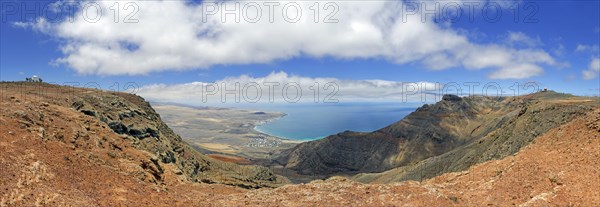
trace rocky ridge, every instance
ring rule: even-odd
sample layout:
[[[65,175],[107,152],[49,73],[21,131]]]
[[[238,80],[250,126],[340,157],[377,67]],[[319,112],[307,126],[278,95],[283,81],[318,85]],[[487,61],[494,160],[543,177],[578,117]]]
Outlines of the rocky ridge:
[[[548,91],[517,97],[486,97],[480,96],[460,97],[446,94],[441,101],[430,105],[426,104],[400,121],[372,133],[345,132],[330,136],[324,139],[300,144],[280,157],[277,161],[301,174],[333,175],[338,174],[375,173],[402,167],[402,172],[388,179],[379,179],[378,174],[356,176],[355,179],[364,182],[378,182],[382,183],[405,180],[419,180],[436,176],[444,173],[464,170],[475,164],[494,159],[499,159],[514,153],[531,142],[534,138],[548,131],[590,111],[599,104],[584,98]],[[559,100],[571,100],[571,102],[563,102]]]
[[[504,137],[522,131],[520,125],[532,130],[543,129],[564,119],[571,119],[546,131],[528,132],[536,137],[517,152],[499,159],[481,162],[457,172],[445,173],[430,179],[423,177],[417,181],[404,181],[385,184],[364,184],[340,176],[298,185],[287,184],[281,187],[253,189],[247,186],[256,186],[261,183],[268,184],[267,179],[254,180],[257,171],[244,173],[242,169],[250,168],[228,169],[232,172],[218,172],[227,169],[217,162],[200,154],[178,152],[172,149],[181,143],[157,122],[160,118],[144,105],[145,101],[132,95],[101,92],[91,96],[86,89],[79,94],[64,93],[65,88],[43,84],[12,84],[0,83],[0,92],[0,206],[243,206],[473,206],[496,205],[542,206],[547,205],[572,206],[600,206],[600,195],[595,189],[600,188],[600,162],[600,111],[597,100],[562,98],[534,95],[513,102],[519,105],[529,103],[522,114],[520,109],[505,122],[516,124],[488,134],[483,142],[500,143],[515,141]],[[373,183],[399,180],[394,175],[408,175],[403,168],[396,168],[377,175],[361,174]],[[194,177],[192,168],[180,168],[191,158],[210,167],[198,173],[209,176],[210,182],[197,182],[201,177]],[[130,106],[106,111],[103,105],[117,102]],[[557,108],[563,108],[564,113],[556,115]],[[59,90],[55,92],[40,92],[47,89]],[[579,107],[588,111],[579,114]],[[232,181],[244,183],[238,187]],[[472,140],[464,146],[480,141]],[[212,182],[229,184],[208,184]],[[244,182],[243,177],[251,179]],[[568,114],[577,114],[574,118]]]
[[[216,160],[202,154],[195,150],[186,143],[163,122],[160,117],[144,99],[138,96],[126,93],[107,92],[97,90],[65,87],[46,84],[11,83],[2,83],[2,90],[3,116],[19,122],[27,131],[40,131],[43,140],[51,140],[63,142],[76,150],[82,147],[95,147],[111,149],[110,156],[116,159],[121,159],[128,156],[122,152],[128,147],[143,151],[149,155],[149,159],[140,161],[140,166],[150,173],[152,182],[159,184],[163,182],[166,171],[166,165],[172,165],[172,170],[174,174],[193,182],[216,183],[239,186],[247,188],[270,187],[278,186],[286,182],[285,178],[276,176],[267,168],[260,166],[240,165]],[[57,118],[66,115],[77,115],[78,119],[66,118],[58,121],[66,126],[60,127],[56,126]],[[100,134],[97,130],[104,130]]]

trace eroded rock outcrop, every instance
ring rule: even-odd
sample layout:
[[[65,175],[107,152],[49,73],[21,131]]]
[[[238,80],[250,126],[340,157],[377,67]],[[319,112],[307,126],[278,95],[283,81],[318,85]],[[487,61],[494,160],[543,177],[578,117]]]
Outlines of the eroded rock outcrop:
[[[549,91],[518,97],[485,97],[481,96],[461,97],[447,94],[437,103],[420,107],[400,121],[379,130],[369,133],[345,132],[330,136],[324,139],[300,144],[279,158],[278,162],[283,163],[288,168],[303,174],[329,175],[338,173],[347,174],[379,172],[405,166],[403,173],[387,181],[416,180],[428,178],[444,173],[463,170],[475,164],[494,159],[499,159],[514,153],[531,142],[536,137],[551,129],[567,122],[592,110],[594,102],[577,101],[581,98]],[[363,175],[359,180],[369,182],[377,178]],[[563,102],[571,98],[575,102]]]
[[[17,90],[24,90],[28,92],[27,96],[29,100],[21,98],[25,102],[29,104],[43,102],[41,107],[66,109],[79,113],[87,121],[75,120],[68,121],[75,126],[84,125],[82,130],[75,131],[72,138],[65,137],[62,133],[57,133],[65,129],[56,128],[49,119],[53,119],[60,111],[53,115],[50,111],[40,109],[36,118],[32,118],[31,111],[22,110],[21,115],[17,115],[22,122],[26,123],[26,127],[31,130],[43,129],[39,133],[46,139],[57,139],[71,144],[74,149],[94,145],[104,141],[108,138],[98,137],[99,133],[91,125],[91,119],[104,129],[111,130],[114,135],[129,143],[134,148],[149,153],[150,159],[141,160],[138,165],[151,176],[144,176],[158,183],[163,183],[164,165],[174,165],[174,171],[185,179],[196,182],[219,183],[244,187],[248,188],[273,187],[283,184],[287,180],[275,175],[266,167],[248,165],[242,166],[213,159],[195,150],[185,142],[164,123],[148,102],[136,95],[78,88],[63,87],[49,84],[41,84],[35,85],[18,83],[8,84],[2,85]],[[108,147],[123,151],[126,147],[119,144],[112,144]],[[111,152],[111,157],[119,157],[117,152]],[[55,134],[49,133],[48,131],[59,131]],[[25,87],[25,89],[18,89],[18,87]],[[52,91],[48,94],[45,90]],[[15,100],[20,100],[17,96]]]
[[[44,84],[28,84],[0,83],[0,187],[0,206],[441,206],[600,206],[600,199],[598,178],[600,161],[600,101],[596,98],[583,99],[570,97],[555,99],[537,95],[511,100],[502,100],[507,104],[517,104],[517,108],[507,114],[503,125],[483,138],[469,142],[483,147],[465,155],[483,159],[503,152],[501,146],[512,146],[518,137],[540,134],[518,152],[500,159],[479,163],[459,172],[448,173],[420,181],[406,181],[383,184],[366,184],[339,177],[313,181],[307,184],[291,185],[275,188],[246,189],[249,183],[265,182],[270,176],[269,171],[250,172],[238,165],[218,166],[218,162],[207,159],[202,162],[189,161],[194,157],[202,159],[204,155],[185,154],[190,149],[166,136],[160,124],[156,125],[158,136],[149,135],[142,139],[124,133],[116,133],[107,123],[110,114],[95,106],[87,109],[96,113],[83,113],[71,105],[76,101],[70,93],[42,93],[39,88],[61,90],[65,88]],[[394,181],[396,175],[403,177],[410,174],[401,167],[383,173],[358,175],[376,183]],[[238,173],[206,178],[202,183],[194,182],[190,175],[197,174],[215,175],[220,169]],[[542,133],[545,128],[570,119],[566,123]],[[153,142],[171,143],[172,149],[160,149],[167,145]],[[595,108],[582,115],[578,112],[589,107]],[[236,181],[227,185],[206,183]],[[480,127],[475,130],[467,133],[479,133]],[[105,122],[98,118],[105,115]],[[187,167],[180,168],[178,162]],[[415,166],[427,160],[410,165]],[[353,132],[345,132],[349,137]]]

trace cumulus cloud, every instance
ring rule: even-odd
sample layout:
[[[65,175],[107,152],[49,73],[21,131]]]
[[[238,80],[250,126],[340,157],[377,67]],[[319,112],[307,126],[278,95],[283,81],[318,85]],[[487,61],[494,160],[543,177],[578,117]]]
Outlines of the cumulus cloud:
[[[149,100],[164,102],[172,102],[199,105],[215,103],[284,103],[288,102],[295,103],[315,103],[358,102],[384,102],[391,101],[400,102],[404,101],[408,102],[435,101],[439,100],[444,93],[456,93],[456,86],[446,86],[440,83],[426,82],[401,82],[382,80],[345,80],[323,77],[315,78],[293,75],[283,72],[275,72],[263,77],[253,77],[246,75],[231,77],[210,83],[204,82],[195,82],[169,85],[161,84],[146,85],[135,92]]]
[[[37,21],[31,22],[15,22],[14,21],[13,26],[27,29],[33,29],[33,30],[45,33],[47,33],[51,32],[52,26],[45,18],[39,18],[35,20]]]
[[[596,78],[599,76],[600,72],[600,58],[594,58],[590,63],[587,70],[584,70],[582,73],[583,79],[587,80],[591,80]]]
[[[542,45],[542,42],[540,37],[539,36],[534,38],[529,36],[524,33],[520,32],[515,32],[509,31],[505,41],[510,45],[513,46],[517,46],[536,47]]]
[[[575,52],[590,52],[596,54],[600,51],[600,47],[597,45],[592,45],[578,44],[576,48]]]
[[[522,65],[504,68],[501,69],[496,71],[491,74],[490,73],[490,78],[495,79],[503,79],[518,78],[516,79],[522,78],[526,78],[530,76],[532,75],[530,74],[541,74],[544,70],[538,66],[531,64],[529,65]]]
[[[104,11],[102,17],[93,23],[89,21],[96,7],[80,7],[70,21],[49,24],[43,18],[29,25],[62,39],[61,51],[65,55],[54,62],[66,65],[81,74],[120,75],[136,75],[169,70],[185,70],[207,68],[216,65],[267,63],[303,56],[315,58],[330,57],[342,59],[371,58],[382,58],[397,64],[420,63],[428,69],[439,70],[458,67],[472,70],[491,69],[490,78],[528,78],[542,73],[542,65],[555,65],[555,60],[542,49],[517,49],[505,44],[478,44],[471,41],[464,35],[446,24],[438,24],[431,20],[423,21],[421,13],[405,15],[405,1],[339,1],[332,7],[326,7],[321,1],[318,19],[311,8],[316,2],[303,1],[295,2],[300,6],[302,14],[295,24],[285,20],[282,10],[288,2],[281,2],[275,7],[271,21],[269,9],[262,1],[252,3],[261,8],[260,18],[255,23],[248,21],[259,15],[256,9],[248,6],[251,2],[239,1],[216,2],[221,10],[214,15],[210,15],[208,3],[196,3],[185,1],[135,1],[139,9],[134,16],[138,23],[124,23],[122,19],[132,10],[121,10],[121,15],[117,18],[111,8],[116,1],[85,1],[83,5],[96,4]],[[233,14],[223,15],[224,8],[235,8],[239,2],[239,23]],[[519,42],[528,41],[523,33],[514,33],[512,39]],[[295,17],[295,8],[287,9],[288,19]],[[338,23],[324,23],[325,18],[335,10],[334,16],[327,20]],[[88,21],[83,18],[87,13]]]

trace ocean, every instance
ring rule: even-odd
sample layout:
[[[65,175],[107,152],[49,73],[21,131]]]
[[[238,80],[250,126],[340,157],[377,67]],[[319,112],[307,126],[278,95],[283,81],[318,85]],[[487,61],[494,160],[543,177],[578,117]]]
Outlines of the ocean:
[[[413,111],[418,107],[395,103],[347,103],[339,104],[292,104],[260,107],[259,110],[284,112],[286,116],[258,126],[254,129],[263,133],[283,138],[306,141],[320,139],[329,135],[335,134],[346,130],[362,132],[368,132],[376,130],[398,121]]]

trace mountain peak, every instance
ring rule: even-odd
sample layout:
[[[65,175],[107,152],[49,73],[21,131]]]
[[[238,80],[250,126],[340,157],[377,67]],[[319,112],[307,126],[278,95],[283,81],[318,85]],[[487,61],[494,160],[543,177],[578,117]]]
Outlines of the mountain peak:
[[[456,95],[450,94],[445,94],[444,96],[443,94],[442,100],[445,101],[450,101],[455,102],[453,101],[458,101],[462,100],[462,98]]]

